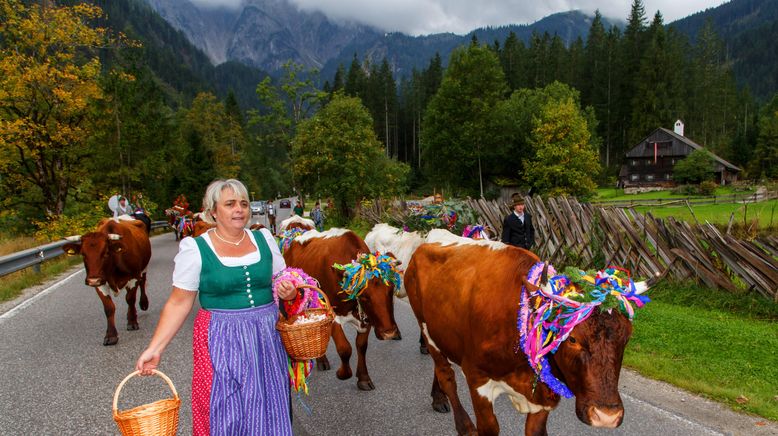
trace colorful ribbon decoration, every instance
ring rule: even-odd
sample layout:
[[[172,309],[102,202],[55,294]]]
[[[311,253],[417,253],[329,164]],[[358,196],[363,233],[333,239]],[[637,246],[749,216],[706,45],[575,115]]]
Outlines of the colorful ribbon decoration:
[[[521,348],[538,378],[557,394],[569,398],[574,395],[566,385],[552,374],[547,356],[556,352],[561,343],[567,339],[574,328],[588,318],[596,307],[612,304],[614,298],[620,311],[631,321],[634,316],[633,302],[638,308],[650,301],[648,297],[636,294],[634,283],[625,269],[610,267],[598,272],[593,276],[582,271],[575,270],[568,275],[557,275],[553,267],[549,265],[548,271],[551,293],[541,288],[532,292],[522,287],[517,327],[520,333],[520,340],[516,352]],[[533,266],[528,274],[528,282],[539,287],[544,263],[540,262]],[[583,292],[579,292],[570,283],[575,283]],[[537,297],[533,308],[530,300]]]
[[[302,285],[310,285],[318,288],[319,284],[317,280],[304,272],[302,269],[288,267],[276,273],[273,277],[273,297],[276,305],[283,304],[285,310],[288,316],[296,315],[301,312],[306,308],[317,308],[324,307],[324,302],[320,299],[317,291],[310,288],[303,288],[302,292],[302,296],[298,294],[294,300],[286,300],[280,303],[278,295],[278,289],[282,281],[291,281],[297,289]],[[288,374],[291,386],[299,394],[301,390],[307,395],[308,393],[308,387],[307,380],[313,368],[313,360],[293,360],[287,356],[288,364]]]
[[[396,268],[396,259],[387,255],[381,255],[379,251],[374,253],[365,253],[361,254],[349,264],[342,264],[335,263],[332,267],[345,272],[341,282],[341,293],[347,294],[343,301],[353,300],[357,299],[367,286],[368,281],[376,277],[380,278],[386,285],[393,284],[396,290],[400,288],[402,280],[400,275]]]
[[[476,240],[486,240],[490,239],[486,235],[485,228],[480,225],[467,225],[464,229],[462,235],[463,237],[470,238]]]
[[[294,239],[308,231],[308,230],[295,227],[284,231],[281,236],[278,243],[279,245],[279,249],[282,254],[290,247]]]

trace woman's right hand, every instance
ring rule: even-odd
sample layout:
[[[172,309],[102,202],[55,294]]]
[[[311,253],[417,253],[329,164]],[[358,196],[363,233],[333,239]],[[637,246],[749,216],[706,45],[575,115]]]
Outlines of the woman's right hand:
[[[135,369],[140,371],[141,375],[147,376],[153,374],[151,370],[157,369],[158,366],[161,359],[161,354],[157,352],[150,349],[146,349],[140,356],[137,361]]]

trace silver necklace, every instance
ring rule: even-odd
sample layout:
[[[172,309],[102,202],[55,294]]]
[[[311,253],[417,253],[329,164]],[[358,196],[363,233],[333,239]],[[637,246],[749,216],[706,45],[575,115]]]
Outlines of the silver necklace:
[[[214,233],[217,237],[219,239],[224,242],[232,245],[237,246],[245,239],[246,233],[244,229],[243,234],[239,241],[235,242],[232,242],[225,239],[221,237],[216,229],[214,229]]]

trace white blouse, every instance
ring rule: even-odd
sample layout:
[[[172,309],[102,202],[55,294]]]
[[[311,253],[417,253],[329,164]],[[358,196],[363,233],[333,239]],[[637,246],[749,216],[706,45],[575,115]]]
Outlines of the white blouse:
[[[184,290],[197,291],[199,286],[202,261],[196,240],[191,237],[186,237],[179,243],[179,253],[174,257],[175,266],[172,278],[174,287]],[[280,252],[277,242],[269,230],[264,228],[260,230],[268,245],[272,256],[272,273],[275,274],[286,267],[284,259]],[[216,255],[223,265],[230,267],[249,265],[261,261],[261,256],[258,249],[248,254],[238,257],[229,257]],[[202,235],[205,241],[216,254],[209,232]],[[248,231],[251,242],[257,246],[253,231]]]

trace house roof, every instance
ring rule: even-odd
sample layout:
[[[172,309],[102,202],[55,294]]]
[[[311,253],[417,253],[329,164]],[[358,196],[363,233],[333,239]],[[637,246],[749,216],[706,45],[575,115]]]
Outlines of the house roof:
[[[698,144],[688,138],[678,134],[671,130],[660,127],[641,140],[639,144],[634,147],[627,152],[627,157],[632,157],[633,152],[638,146],[647,142],[653,136],[657,133],[661,133],[670,137],[681,143],[686,145],[694,150],[705,150],[713,157],[715,161],[732,171],[741,171],[741,169],[725,160]],[[672,155],[679,154],[674,151],[670,151]]]

